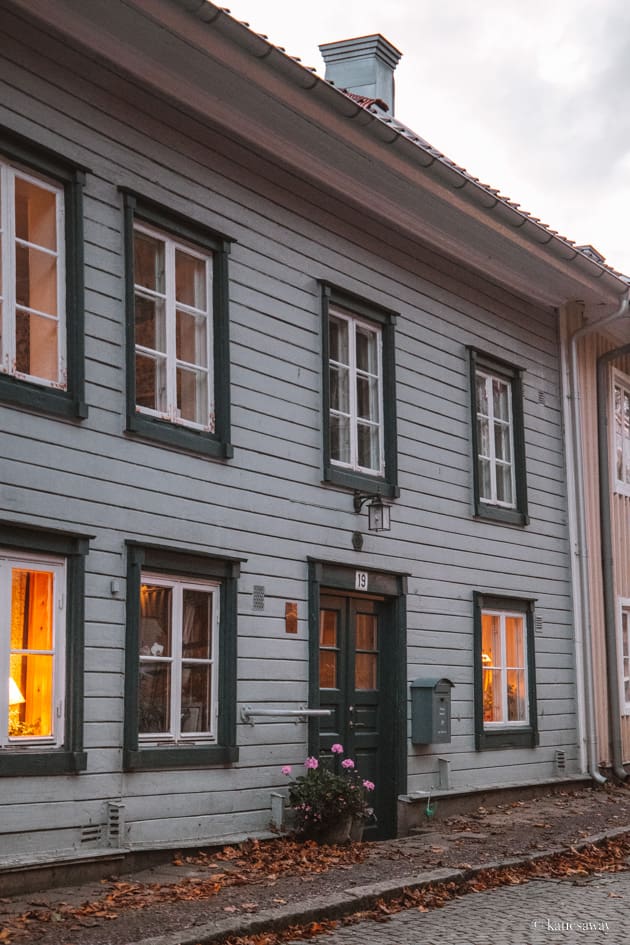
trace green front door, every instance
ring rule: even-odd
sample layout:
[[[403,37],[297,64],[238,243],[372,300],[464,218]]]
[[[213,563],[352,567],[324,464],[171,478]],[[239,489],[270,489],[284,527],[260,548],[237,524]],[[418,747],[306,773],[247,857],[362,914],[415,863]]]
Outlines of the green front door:
[[[388,629],[391,625],[391,604],[384,598],[365,595],[355,595],[323,590],[320,597],[319,632],[319,681],[320,707],[331,710],[331,716],[320,720],[320,750],[326,754],[336,742],[344,746],[344,757],[353,759],[362,778],[373,782],[376,787],[372,797],[377,822],[366,829],[365,839],[393,837],[396,832],[396,796],[394,770],[394,740],[392,736],[392,693],[387,684],[391,669],[387,660],[393,658],[394,646],[388,644]]]

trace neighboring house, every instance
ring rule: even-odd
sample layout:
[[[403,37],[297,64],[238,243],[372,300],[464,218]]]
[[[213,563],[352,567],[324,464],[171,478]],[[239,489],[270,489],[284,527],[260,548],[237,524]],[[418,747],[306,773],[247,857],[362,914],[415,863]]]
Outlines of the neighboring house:
[[[380,836],[396,834],[404,797],[450,784],[451,791],[543,782],[586,769],[573,639],[570,526],[563,441],[563,380],[558,311],[580,298],[590,319],[615,311],[626,286],[618,276],[472,177],[384,112],[377,100],[392,102],[396,50],[380,37],[358,41],[371,78],[353,79],[350,67],[358,42],[345,43],[341,92],[212,4],[198,0],[120,0],[82,5],[66,0],[7,0],[0,11],[0,128],[2,283],[0,601],[0,676],[9,681],[9,701],[0,706],[0,828],[3,864],[217,840],[264,832],[271,817],[271,793],[286,786],[279,768],[340,740],[376,785]],[[452,704],[450,742],[411,742],[410,681],[449,679]],[[390,506],[391,530],[369,530],[367,511],[380,516],[382,499]],[[332,717],[294,720],[301,706],[331,709]]]

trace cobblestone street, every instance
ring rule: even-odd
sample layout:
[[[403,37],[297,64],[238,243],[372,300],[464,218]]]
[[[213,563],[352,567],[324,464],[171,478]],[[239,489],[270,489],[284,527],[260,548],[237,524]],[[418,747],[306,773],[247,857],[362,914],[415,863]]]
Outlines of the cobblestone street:
[[[553,945],[585,945],[592,942],[604,942],[608,945],[627,945],[629,939],[630,872],[596,875],[573,882],[569,880],[533,882],[519,886],[508,886],[477,894],[470,894],[439,909],[426,913],[413,909],[395,915],[385,923],[370,921],[351,926],[317,939],[318,945],[440,945]]]

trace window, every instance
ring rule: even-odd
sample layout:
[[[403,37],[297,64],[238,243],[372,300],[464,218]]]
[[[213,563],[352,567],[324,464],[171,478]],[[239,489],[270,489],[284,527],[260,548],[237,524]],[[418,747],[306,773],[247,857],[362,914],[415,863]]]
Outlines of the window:
[[[0,131],[0,397],[11,402],[63,415],[85,417],[87,412],[83,397],[83,314],[81,190],[83,174],[46,151],[34,148],[22,139]]]
[[[475,594],[475,697],[477,748],[531,747],[537,743],[533,623],[533,602]]]
[[[525,458],[521,376],[519,370],[503,362],[488,358],[476,351],[470,351],[472,403],[472,423],[474,499],[475,515],[510,524],[524,525],[528,523],[527,508]]]
[[[0,661],[0,678],[5,680],[7,698],[0,703],[0,774],[15,775],[67,773],[85,768],[85,756],[82,749],[83,563],[88,544],[82,538],[0,525]]]
[[[229,440],[229,371],[227,258],[229,242],[204,228],[126,193],[125,197],[127,277],[127,313],[128,429],[164,443],[218,457],[232,456]]]
[[[368,304],[357,298],[327,285],[323,285],[324,326],[324,478],[339,485],[381,493],[388,496],[398,496],[397,475],[394,359],[394,313]]]
[[[128,547],[128,588],[125,735],[125,764],[128,769],[198,766],[236,761],[236,588],[240,562],[130,543]]]
[[[630,378],[614,370],[613,377],[613,405],[614,427],[614,447],[615,491],[630,496]]]
[[[620,599],[620,620],[619,624],[620,638],[620,645],[619,652],[621,661],[620,664],[620,703],[622,712],[627,715],[630,715],[630,600],[626,599]]]

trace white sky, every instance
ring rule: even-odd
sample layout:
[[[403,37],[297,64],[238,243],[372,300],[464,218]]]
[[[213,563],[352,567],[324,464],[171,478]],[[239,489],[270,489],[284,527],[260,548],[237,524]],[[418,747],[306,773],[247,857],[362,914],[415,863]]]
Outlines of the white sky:
[[[630,3],[626,0],[361,0],[318,0],[309,4],[295,0],[233,0],[229,5],[232,14],[324,75],[324,68],[317,44],[380,32],[404,54],[396,70],[396,116],[484,182],[492,185],[559,232],[581,244],[592,243],[615,268],[630,275],[630,247],[626,219],[630,214]]]

